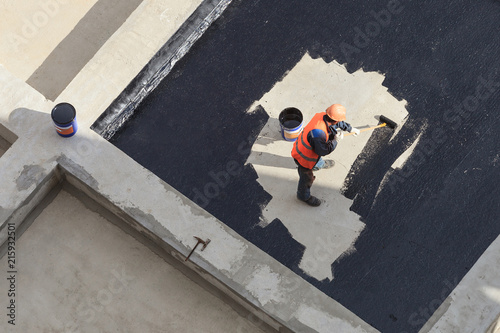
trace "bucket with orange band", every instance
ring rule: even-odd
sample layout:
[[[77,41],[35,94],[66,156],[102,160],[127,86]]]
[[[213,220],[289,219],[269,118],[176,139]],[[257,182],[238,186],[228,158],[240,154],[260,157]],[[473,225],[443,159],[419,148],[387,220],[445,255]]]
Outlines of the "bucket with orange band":
[[[300,110],[294,107],[290,107],[283,110],[279,115],[279,119],[281,130],[282,137],[287,141],[291,141],[292,142],[296,140],[303,128],[303,116]]]

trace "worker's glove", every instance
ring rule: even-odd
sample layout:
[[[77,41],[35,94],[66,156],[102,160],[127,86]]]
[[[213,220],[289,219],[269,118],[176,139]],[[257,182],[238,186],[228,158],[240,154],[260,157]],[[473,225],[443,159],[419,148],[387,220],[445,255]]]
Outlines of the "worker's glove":
[[[353,132],[354,136],[358,136],[360,134],[360,130],[356,128],[352,127],[351,132],[352,134]]]
[[[335,134],[334,139],[338,142],[343,139],[344,135],[342,130],[338,129],[337,132],[337,134]]]

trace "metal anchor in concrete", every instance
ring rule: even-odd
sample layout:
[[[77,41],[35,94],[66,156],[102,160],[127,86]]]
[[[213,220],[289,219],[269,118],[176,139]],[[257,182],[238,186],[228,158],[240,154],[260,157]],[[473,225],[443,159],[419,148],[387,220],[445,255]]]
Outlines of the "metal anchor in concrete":
[[[193,237],[196,239],[197,239],[197,243],[186,258],[185,261],[189,261],[188,260],[198,246],[199,244],[203,244],[201,251],[203,251],[210,242],[212,240],[208,239],[205,241],[200,238],[196,236]]]

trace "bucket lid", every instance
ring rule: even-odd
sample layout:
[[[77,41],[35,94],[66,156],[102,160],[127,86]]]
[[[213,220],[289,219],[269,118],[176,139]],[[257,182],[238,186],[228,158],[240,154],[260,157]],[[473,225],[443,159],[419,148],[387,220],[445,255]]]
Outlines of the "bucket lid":
[[[67,103],[58,103],[52,110],[51,115],[54,122],[61,124],[66,124],[70,123],[75,119],[76,115],[76,111],[75,109],[71,104]]]

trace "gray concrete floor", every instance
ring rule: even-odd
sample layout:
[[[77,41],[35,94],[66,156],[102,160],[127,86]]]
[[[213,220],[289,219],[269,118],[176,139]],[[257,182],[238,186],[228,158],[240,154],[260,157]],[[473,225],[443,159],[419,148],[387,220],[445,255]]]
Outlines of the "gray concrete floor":
[[[63,190],[42,212],[16,243],[17,285],[17,311],[16,326],[9,325],[6,320],[0,321],[0,332],[218,332],[263,332],[248,320],[242,317],[228,305],[199,286],[136,240],[100,215],[86,208],[80,200]],[[7,279],[1,278],[0,290],[8,290]],[[0,260],[1,267],[7,268],[7,256]]]

